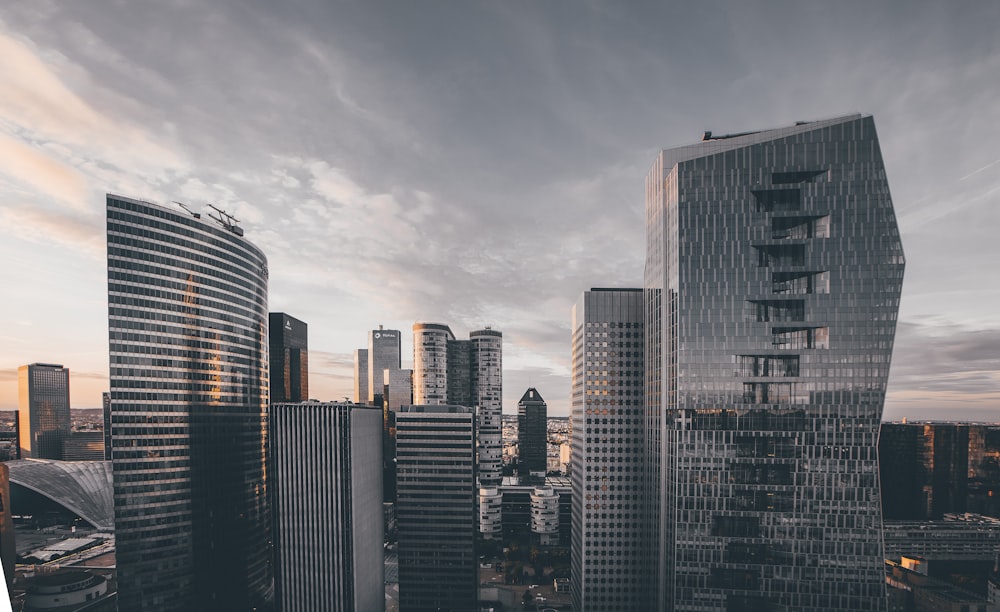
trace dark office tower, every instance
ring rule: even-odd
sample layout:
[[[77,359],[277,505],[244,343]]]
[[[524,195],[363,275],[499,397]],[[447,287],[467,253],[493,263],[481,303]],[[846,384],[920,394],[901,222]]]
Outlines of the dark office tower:
[[[659,153],[646,180],[647,249],[645,274],[647,455],[650,461],[646,493],[653,493],[651,545],[655,610],[886,610],[876,447],[901,291],[904,259],[873,118],[855,115],[772,130],[718,137],[706,132],[703,142]]]
[[[444,405],[422,406],[404,406],[396,415],[397,500],[396,511],[398,534],[399,587],[399,612],[446,610],[466,612],[477,610],[479,580],[475,541],[478,527],[476,508],[476,480],[475,419],[473,410],[467,407]]]
[[[470,392],[472,403],[477,409],[478,461],[479,483],[484,486],[495,486],[500,484],[502,475],[502,352],[503,337],[501,332],[488,328],[470,332]]]
[[[521,476],[535,475],[544,477],[547,465],[547,405],[542,397],[535,388],[528,388],[518,403],[518,471]]]
[[[270,507],[265,457],[267,434],[268,360],[267,259],[225,215],[218,225],[185,212],[111,194],[107,196],[108,283],[114,499],[117,548],[119,610],[272,610],[274,605]]]
[[[382,500],[381,463],[382,412],[376,408],[344,403],[305,402],[297,404],[272,404],[270,415],[270,463],[273,479],[278,599],[282,612],[363,612],[384,608]]]
[[[580,611],[626,611],[647,609],[644,588],[640,581],[643,574],[641,506],[643,399],[643,291],[639,289],[592,289],[583,293],[573,310],[571,438],[573,467],[572,471],[571,584],[574,609]]]
[[[471,342],[467,340],[455,340],[447,341],[447,404],[475,407],[474,399],[472,395],[471,378],[472,369]]]
[[[103,418],[104,450],[104,460],[109,462],[112,458],[111,431],[111,396],[110,392],[102,392]]]
[[[61,365],[37,363],[18,367],[19,406],[18,410],[20,458],[51,459],[61,460],[63,456],[63,444],[71,429],[69,386],[69,370]]]
[[[414,360],[413,379],[414,404],[423,405],[448,404],[448,342],[456,340],[448,325],[418,322],[413,325]]]
[[[368,337],[368,403],[377,406],[382,406],[383,401],[382,394],[383,371],[387,369],[396,370],[401,369],[401,333],[397,330],[386,330],[380,325],[378,330],[370,331]]]
[[[359,404],[368,404],[368,349],[356,349],[354,352],[354,385],[353,402]]]
[[[270,403],[302,402],[308,400],[308,333],[307,324],[284,313],[272,312],[269,317],[270,391]]]
[[[928,472],[925,468],[924,456],[923,425],[883,423],[878,441],[882,510],[884,520],[920,520],[930,518],[929,511],[930,487],[924,488],[925,477]]]

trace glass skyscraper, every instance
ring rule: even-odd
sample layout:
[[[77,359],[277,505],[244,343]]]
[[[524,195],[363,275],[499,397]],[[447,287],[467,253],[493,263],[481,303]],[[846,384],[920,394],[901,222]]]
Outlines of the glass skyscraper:
[[[268,267],[266,258],[232,223],[213,224],[193,214],[111,194],[107,195],[107,231],[112,453],[120,610],[272,610],[274,597],[271,528],[265,461],[268,391],[267,334]]]
[[[64,443],[70,434],[71,424],[69,378],[69,369],[57,364],[35,363],[18,367],[19,402],[18,407],[18,421],[20,454],[21,458],[50,459],[63,460]]]
[[[270,403],[287,402],[302,402],[309,399],[308,380],[308,327],[306,323],[281,312],[271,312],[269,316],[269,355]]]
[[[877,444],[903,277],[904,258],[874,123],[871,116],[853,115],[772,130],[723,136],[706,133],[702,143],[660,152],[646,180],[647,244],[645,278],[646,362],[646,444],[651,610],[885,610]]]

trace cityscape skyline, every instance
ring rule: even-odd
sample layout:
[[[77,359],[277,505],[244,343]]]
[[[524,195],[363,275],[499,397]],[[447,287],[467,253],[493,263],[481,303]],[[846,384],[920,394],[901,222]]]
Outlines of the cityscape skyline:
[[[312,396],[333,400],[351,396],[352,358],[359,332],[380,324],[407,331],[414,321],[448,321],[459,338],[487,324],[505,332],[505,414],[513,414],[523,388],[538,387],[555,417],[569,414],[570,308],[580,292],[591,286],[636,287],[642,279],[642,178],[660,147],[697,142],[702,130],[762,129],[859,110],[875,115],[909,261],[884,418],[996,420],[1000,403],[1000,315],[992,307],[999,288],[983,280],[982,263],[1000,255],[992,230],[1000,219],[1000,163],[993,148],[1000,124],[996,100],[1000,44],[994,41],[1000,6],[976,4],[902,11],[900,2],[870,7],[864,20],[830,5],[744,7],[733,3],[720,15],[705,7],[591,7],[568,13],[556,6],[366,6],[329,8],[318,4],[277,16],[265,7],[157,8],[155,16],[127,9],[113,12],[87,7],[0,7],[0,49],[11,61],[0,70],[11,94],[0,102],[0,253],[7,261],[0,282],[18,291],[1,305],[0,410],[17,409],[17,367],[34,362],[60,362],[73,372],[73,407],[98,407],[108,384],[103,193],[112,191],[167,204],[176,198],[199,210],[209,201],[233,213],[271,262],[271,311],[287,311],[310,323]],[[766,44],[779,23],[787,45]],[[401,354],[412,355],[412,338],[404,333]],[[158,37],[137,23],[162,23]],[[705,31],[719,32],[710,49],[702,38]],[[185,28],[188,18],[213,26]]]

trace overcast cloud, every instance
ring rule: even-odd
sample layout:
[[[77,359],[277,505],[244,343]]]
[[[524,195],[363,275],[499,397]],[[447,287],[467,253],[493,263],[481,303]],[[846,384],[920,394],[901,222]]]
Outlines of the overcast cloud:
[[[590,286],[641,286],[643,260],[643,179],[657,149],[697,141],[703,131],[746,131],[858,111],[875,115],[908,262],[886,417],[996,419],[1000,412],[1000,287],[995,268],[1000,258],[1000,36],[1000,4],[983,2],[706,2],[671,8],[664,3],[516,2],[124,2],[43,0],[0,5],[0,254],[7,265],[0,269],[0,410],[17,405],[12,369],[32,361],[62,362],[73,370],[73,405],[99,406],[107,370],[104,192],[109,191],[159,202],[213,203],[233,213],[270,259],[271,309],[285,311],[309,323],[312,395],[325,400],[351,395],[351,353],[378,324],[404,331],[404,366],[410,359],[409,331],[414,320],[448,322],[459,336],[487,324],[504,331],[505,409],[511,412],[528,384],[536,385],[556,415],[568,413],[571,305]]]

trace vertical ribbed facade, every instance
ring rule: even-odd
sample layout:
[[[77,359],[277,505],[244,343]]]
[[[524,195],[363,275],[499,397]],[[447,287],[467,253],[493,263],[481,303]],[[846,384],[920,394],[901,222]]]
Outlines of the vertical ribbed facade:
[[[659,610],[885,610],[877,445],[905,261],[872,117],[854,115],[774,130],[713,138],[658,154],[646,182],[647,243],[645,285],[647,377],[646,398],[650,557],[650,585]]]
[[[107,233],[112,452],[118,574],[119,607],[123,610],[273,610],[273,578],[271,528],[265,460],[268,392],[267,312],[267,261],[262,252],[236,232],[187,214],[125,197],[107,195]]]
[[[384,607],[381,456],[382,414],[377,408],[364,408],[350,404],[307,402],[294,404],[272,404],[270,418],[270,463],[273,476],[278,597],[282,612],[363,612]]]
[[[69,378],[69,369],[57,364],[35,363],[18,367],[18,386],[19,390],[18,419],[20,458],[50,459],[63,460],[63,445],[70,432],[71,424]]]
[[[495,486],[499,484],[502,476],[502,351],[503,337],[500,331],[488,328],[470,332],[471,357],[470,364],[470,385],[473,404],[477,409],[477,428],[479,456],[479,481],[484,486]]]
[[[477,610],[479,581],[476,542],[478,527],[476,475],[475,418],[473,410],[467,407],[443,405],[421,406],[405,406],[395,414],[396,436],[397,501],[396,510],[398,533],[399,592],[400,612],[447,610],[467,612]]]
[[[643,291],[639,289],[593,289],[583,293],[573,310],[571,422],[572,465],[571,588],[574,610],[602,612],[644,610],[646,592],[643,586],[642,476],[643,472]]]
[[[413,403],[421,405],[439,405],[448,403],[448,342],[456,340],[449,326],[435,323],[417,323],[413,324],[414,365],[413,372]]]

